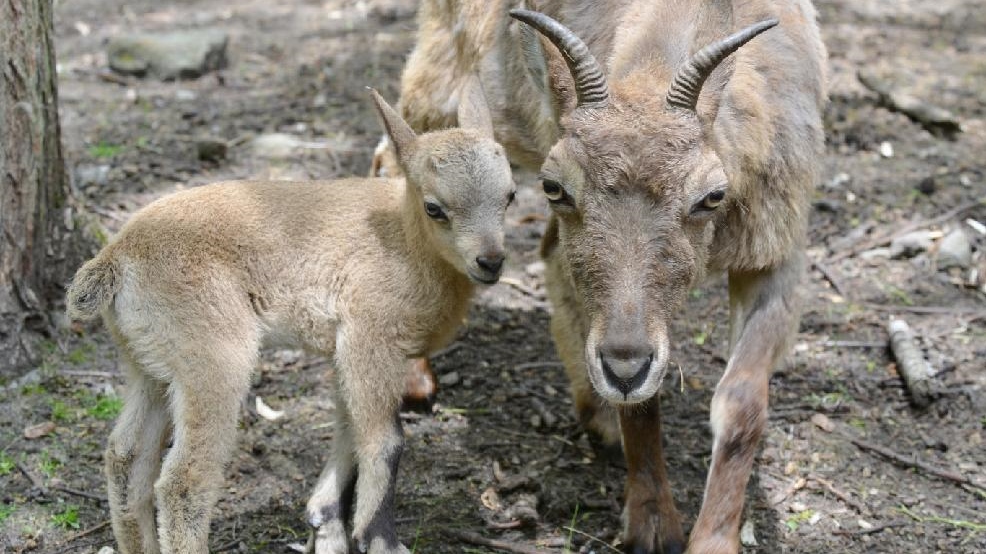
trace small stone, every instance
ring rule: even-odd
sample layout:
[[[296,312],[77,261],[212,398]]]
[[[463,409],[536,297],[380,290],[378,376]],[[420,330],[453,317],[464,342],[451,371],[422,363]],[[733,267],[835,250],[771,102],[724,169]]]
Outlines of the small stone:
[[[533,428],[540,428],[542,425],[542,421],[540,416],[535,414],[535,415],[530,416],[530,423]]]
[[[228,145],[226,141],[220,139],[208,138],[201,138],[196,141],[198,159],[202,161],[213,162],[218,162],[226,158],[228,150]]]
[[[819,413],[815,413],[811,418],[812,423],[821,429],[826,432],[832,432],[834,429],[834,424],[825,414]]]
[[[883,141],[879,146],[879,152],[882,157],[887,158],[891,158],[894,154],[894,150],[892,144],[887,141]]]
[[[75,186],[77,190],[82,190],[91,187],[99,188],[107,184],[109,177],[111,166],[104,164],[95,165],[85,164],[79,164],[75,170]]]
[[[939,244],[937,259],[937,264],[939,269],[946,269],[954,267],[966,268],[972,263],[972,251],[970,241],[964,232],[960,229],[956,229],[944,237]]]
[[[528,276],[533,277],[539,277],[543,275],[545,268],[545,263],[542,261],[536,261],[525,266],[525,272]]]
[[[919,254],[928,250],[932,245],[932,234],[927,231],[915,231],[893,239],[889,248],[890,257],[894,259],[911,258]]]
[[[442,375],[439,379],[439,384],[447,387],[454,386],[460,382],[461,378],[458,372],[454,371]]]
[[[848,173],[840,172],[824,184],[824,188],[832,190],[836,190],[844,188],[852,183],[852,178]]]
[[[743,546],[754,547],[758,545],[755,535],[754,522],[748,519],[744,522],[740,531],[740,541]]]
[[[258,136],[252,140],[252,149],[254,154],[262,158],[275,159],[282,159],[291,157],[300,149],[304,147],[305,143],[300,139],[292,135],[281,133],[271,133]]]
[[[104,546],[96,553],[99,554],[115,554],[115,550],[112,547],[108,546]]]
[[[931,195],[936,191],[937,187],[937,182],[934,176],[928,176],[921,180],[917,187],[920,192],[926,195]]]
[[[858,519],[857,523],[861,529],[866,530],[872,529],[873,525],[867,521],[862,519]]]

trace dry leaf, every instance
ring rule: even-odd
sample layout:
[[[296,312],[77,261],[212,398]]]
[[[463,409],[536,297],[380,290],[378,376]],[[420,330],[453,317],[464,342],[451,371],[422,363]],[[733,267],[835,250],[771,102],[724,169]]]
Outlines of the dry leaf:
[[[26,439],[35,439],[40,438],[49,434],[56,428],[55,422],[47,421],[24,428],[23,434]]]

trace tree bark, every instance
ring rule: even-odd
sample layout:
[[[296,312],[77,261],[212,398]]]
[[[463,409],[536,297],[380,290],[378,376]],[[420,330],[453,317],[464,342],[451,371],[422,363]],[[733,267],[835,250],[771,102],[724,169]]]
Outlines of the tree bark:
[[[81,259],[91,252],[81,233],[74,232],[76,221],[60,143],[51,0],[0,0],[0,376],[10,377],[36,361],[36,338],[51,329],[48,312],[61,298],[64,284]]]

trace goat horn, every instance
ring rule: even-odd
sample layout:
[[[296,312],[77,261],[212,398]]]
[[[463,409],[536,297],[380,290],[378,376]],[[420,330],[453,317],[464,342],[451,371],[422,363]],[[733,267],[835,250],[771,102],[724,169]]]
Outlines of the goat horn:
[[[509,13],[511,17],[530,25],[546,37],[560,50],[573,77],[578,106],[591,105],[595,107],[602,107],[607,103],[609,96],[606,79],[597,61],[583,41],[569,29],[547,15],[533,11],[521,9],[512,9]]]
[[[779,21],[774,17],[749,26],[719,41],[706,46],[694,54],[685,65],[678,70],[670,86],[666,98],[669,105],[695,111],[702,86],[714,69],[727,57],[749,41],[761,33],[777,25]]]

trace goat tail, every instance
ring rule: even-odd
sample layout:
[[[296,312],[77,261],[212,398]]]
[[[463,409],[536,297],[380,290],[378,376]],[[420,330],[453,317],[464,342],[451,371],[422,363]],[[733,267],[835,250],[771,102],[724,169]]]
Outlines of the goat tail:
[[[109,305],[120,288],[121,284],[119,262],[113,254],[111,248],[104,248],[97,256],[84,264],[76,273],[68,288],[66,296],[67,312],[70,318],[77,320],[89,320],[95,318],[103,309]]]

